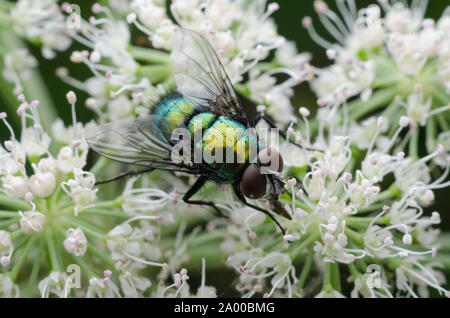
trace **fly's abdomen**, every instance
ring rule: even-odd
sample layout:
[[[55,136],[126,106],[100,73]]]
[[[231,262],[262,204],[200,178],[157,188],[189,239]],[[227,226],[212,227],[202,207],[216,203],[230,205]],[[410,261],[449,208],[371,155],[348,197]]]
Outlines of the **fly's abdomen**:
[[[186,100],[181,94],[176,93],[165,98],[158,104],[154,112],[157,118],[155,123],[161,133],[160,138],[168,142],[171,142],[172,132],[177,128],[187,128],[191,137],[195,142],[195,151],[201,152],[201,158],[203,162],[216,170],[214,177],[218,182],[231,182],[236,178],[249,162],[252,147],[257,147],[257,141],[255,137],[246,133],[247,131],[246,127],[240,123],[236,121],[223,116],[219,117],[211,112],[205,111]],[[201,132],[200,139],[197,137]]]
[[[177,128],[182,127],[188,117],[189,118],[193,114],[195,110],[195,106],[191,103],[186,100],[182,95],[177,93],[169,96],[163,99],[156,108],[154,112],[158,117],[156,125],[157,125],[162,133],[160,137],[165,139],[167,142],[171,141],[172,132]]]

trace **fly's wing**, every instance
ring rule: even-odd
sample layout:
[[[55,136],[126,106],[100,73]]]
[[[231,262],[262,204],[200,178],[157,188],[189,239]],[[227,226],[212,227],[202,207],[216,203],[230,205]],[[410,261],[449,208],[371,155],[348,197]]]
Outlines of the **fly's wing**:
[[[87,141],[89,145],[94,151],[103,156],[119,162],[144,166],[151,166],[158,169],[177,171],[192,173],[196,169],[187,161],[190,161],[190,154],[183,154],[177,151],[173,151],[173,146],[164,141],[162,132],[155,124],[160,118],[155,115],[150,115],[137,118],[134,117],[119,121],[98,126],[87,132]]]
[[[246,115],[241,106],[231,83],[214,49],[204,37],[194,31],[186,29],[179,29],[175,36],[174,47],[171,54],[173,64],[175,80],[178,91],[194,104],[206,106],[213,112],[219,115],[227,116],[237,120],[247,127],[247,122]]]

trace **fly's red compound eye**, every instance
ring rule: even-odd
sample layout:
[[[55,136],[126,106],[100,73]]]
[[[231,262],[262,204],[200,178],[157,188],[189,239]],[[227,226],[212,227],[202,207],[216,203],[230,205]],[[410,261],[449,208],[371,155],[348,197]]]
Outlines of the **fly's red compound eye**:
[[[261,174],[261,170],[256,164],[250,164],[246,169],[243,174],[240,186],[242,193],[247,197],[252,199],[256,199],[260,198],[264,196],[266,191],[266,175]]]
[[[283,169],[283,159],[279,152],[276,150],[272,148],[264,148],[259,152],[258,157],[259,161],[260,161],[262,166],[266,167],[270,170],[276,171],[280,173]]]

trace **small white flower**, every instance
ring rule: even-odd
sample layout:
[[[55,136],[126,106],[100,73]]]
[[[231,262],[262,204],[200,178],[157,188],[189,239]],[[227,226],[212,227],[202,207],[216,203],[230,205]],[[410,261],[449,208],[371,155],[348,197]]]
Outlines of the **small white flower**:
[[[31,234],[41,232],[43,229],[46,217],[45,216],[45,215],[39,212],[35,211],[27,211],[23,213],[22,214],[20,221],[21,230],[27,234]]]
[[[47,298],[52,294],[60,298],[64,298],[67,297],[68,291],[67,273],[51,272],[49,276],[40,281],[38,287],[42,298]]]
[[[28,179],[28,185],[33,194],[38,197],[44,198],[50,196],[53,192],[56,186],[56,180],[54,175],[50,172],[37,172]]]
[[[17,198],[23,198],[25,195],[27,191],[27,183],[25,179],[25,178],[18,176],[8,175],[2,178],[1,179],[2,185],[6,193],[11,196]]]
[[[87,240],[81,228],[75,228],[77,229],[69,228],[66,234],[66,238],[63,243],[64,247],[68,252],[77,256],[82,256],[86,253],[87,247]]]
[[[18,298],[20,295],[19,286],[15,284],[14,283],[10,276],[2,274],[0,274],[0,296],[3,298]]]

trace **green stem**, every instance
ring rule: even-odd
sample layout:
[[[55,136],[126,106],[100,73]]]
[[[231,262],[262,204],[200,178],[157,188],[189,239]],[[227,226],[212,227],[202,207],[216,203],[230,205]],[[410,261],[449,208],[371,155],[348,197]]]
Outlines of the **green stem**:
[[[331,266],[331,276],[332,284],[334,289],[340,292],[341,290],[341,285],[339,267],[339,263],[332,263]]]
[[[348,228],[346,228],[345,231],[346,236],[348,236],[352,242],[358,246],[358,247],[363,248],[364,246],[364,240],[363,236],[356,232]]]
[[[110,160],[104,157],[99,157],[95,164],[94,165],[90,170],[90,172],[96,176],[107,166],[110,161]]]
[[[52,124],[57,117],[57,113],[44,81],[38,68],[36,68],[31,70],[31,77],[27,80],[22,82],[25,95],[29,98],[39,100],[40,103],[38,109],[43,129],[49,131]],[[15,49],[21,49],[26,48],[26,43],[13,33],[2,30],[0,33],[0,41],[3,45],[7,45],[9,51],[13,51]]]
[[[349,216],[345,218],[346,224],[352,226],[363,226],[367,227],[373,219],[372,217],[359,217]],[[384,225],[389,224],[389,218],[385,216],[378,218],[375,222],[375,224],[379,224]]]
[[[36,282],[38,278],[39,274],[40,267],[43,261],[45,254],[43,253],[38,253],[38,254],[35,260],[34,260],[30,275],[28,281],[27,293],[31,296],[36,289],[37,291],[37,286]],[[42,240],[39,245],[40,245],[40,250],[44,250],[44,245]]]
[[[363,208],[358,209],[357,213],[358,215],[361,214],[367,213],[375,211],[381,211],[384,205],[383,203],[378,203],[380,204],[371,204],[370,206]]]
[[[172,71],[170,66],[166,65],[144,65],[146,66],[141,66],[138,71],[138,74],[145,76],[152,84],[156,84],[161,82],[170,75]]]
[[[80,267],[85,274],[87,276],[88,280],[94,277],[98,277],[97,276],[93,270],[91,268],[84,260],[83,258],[75,255],[71,254],[72,257],[75,261]]]
[[[349,263],[348,265],[347,263],[348,269],[349,267],[350,272],[354,279],[358,278],[360,275],[361,277],[361,275],[356,267],[354,263]]]
[[[15,281],[20,270],[35,243],[35,242],[39,236],[35,234],[25,239],[29,242],[24,243],[26,244],[24,248],[21,252],[20,258],[18,259],[10,273],[10,276],[13,281]]]
[[[417,160],[419,158],[418,153],[419,136],[419,132],[418,129],[417,129],[412,132],[411,139],[409,143],[409,156],[412,157],[413,160]]]
[[[108,269],[114,272],[116,271],[115,269],[115,265],[111,259],[106,255],[95,247],[93,243],[90,243],[88,246],[88,251],[98,258]]]
[[[118,210],[99,209],[97,208],[90,208],[80,212],[81,215],[93,215],[111,217],[126,219],[130,218],[131,217],[122,211]]]
[[[378,195],[373,203],[383,201],[393,198],[394,198],[400,195],[401,195],[401,191],[399,187],[394,183],[387,189],[379,194]]]
[[[3,194],[0,194],[0,206],[7,208],[8,208],[19,211],[24,211],[31,210],[32,206],[22,200],[9,197]]]
[[[293,260],[307,247],[311,244],[317,239],[318,239],[320,235],[319,233],[314,233],[316,234],[311,235],[291,252],[290,255],[291,259]]]
[[[435,150],[436,146],[436,141],[435,143],[437,132],[436,119],[432,117],[430,118],[429,118],[427,123],[426,126],[426,145],[425,145],[428,152],[431,153]]]
[[[351,121],[359,119],[364,116],[384,106],[388,103],[393,100],[397,93],[397,87],[390,87],[380,90],[376,91],[368,101],[362,101],[358,100],[350,104],[348,109],[349,113],[349,120]]]
[[[11,225],[13,224],[17,224],[18,222],[19,221],[15,218],[10,218],[12,219],[9,219],[5,221],[0,221],[0,228],[7,228]]]
[[[326,261],[323,277],[323,282],[322,291],[328,292],[328,293],[333,291],[333,288],[331,280],[332,264],[333,263],[327,262]]]
[[[133,57],[137,60],[153,63],[158,64],[171,64],[170,55],[166,52],[149,48],[145,48],[134,46],[130,46],[129,50]]]
[[[20,216],[17,211],[0,211],[0,217],[11,218],[19,218]]]
[[[447,121],[445,117],[446,116],[437,116],[437,118],[439,122],[439,124],[441,128],[441,130],[445,131],[449,131],[450,129],[450,125]]]
[[[82,228],[86,233],[94,236],[102,240],[104,240],[107,234],[104,231],[104,230],[93,224],[86,221],[81,220],[79,217],[66,217],[64,218],[66,222],[66,223],[71,225],[75,225]]]
[[[47,246],[48,252],[50,258],[51,266],[51,270],[53,271],[60,272],[60,273],[64,271],[64,267],[58,255],[57,249],[55,243],[55,237],[54,233],[52,233],[51,229],[47,229],[45,232]]]
[[[303,266],[301,273],[299,277],[299,280],[297,284],[298,290],[301,290],[306,282],[306,280],[308,276],[311,269],[314,258],[314,251],[312,248],[308,255]]]

